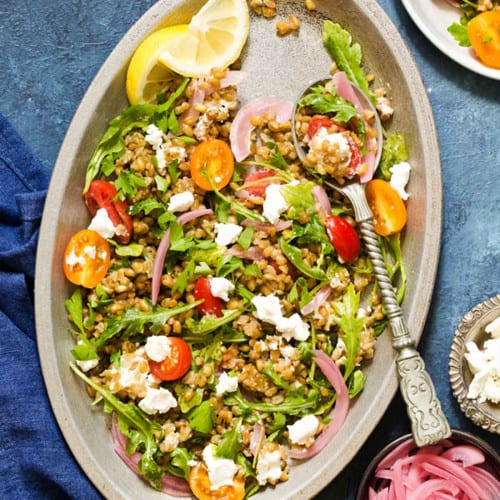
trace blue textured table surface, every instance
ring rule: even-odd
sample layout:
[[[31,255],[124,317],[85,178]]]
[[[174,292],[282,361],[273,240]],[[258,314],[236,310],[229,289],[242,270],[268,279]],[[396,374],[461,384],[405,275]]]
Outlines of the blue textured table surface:
[[[454,331],[463,314],[479,303],[500,292],[500,140],[498,122],[500,118],[500,82],[477,75],[449,60],[423,36],[397,0],[379,0],[407,43],[417,62],[433,108],[441,148],[444,189],[444,218],[440,263],[432,304],[420,348],[452,427],[470,431],[484,438],[499,451],[500,437],[481,430],[463,416],[451,392],[447,376],[449,348]],[[0,80],[0,112],[8,118],[49,171],[53,166],[64,135],[77,106],[93,77],[112,49],[134,22],[153,4],[154,0],[41,0],[21,3],[17,0],[1,0],[0,5],[0,57],[2,72]],[[318,498],[351,499],[361,474],[374,454],[391,439],[411,431],[401,398],[398,394],[372,435],[352,462]]]

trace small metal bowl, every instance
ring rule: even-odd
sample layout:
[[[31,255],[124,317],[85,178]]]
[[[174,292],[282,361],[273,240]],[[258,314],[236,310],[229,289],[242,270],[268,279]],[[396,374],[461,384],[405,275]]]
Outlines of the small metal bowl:
[[[454,445],[467,444],[472,445],[480,449],[485,454],[485,463],[480,466],[500,480],[500,455],[486,441],[468,432],[453,429],[449,439]],[[362,477],[357,490],[355,500],[368,500],[368,489],[372,481],[377,466],[384,457],[399,445],[405,441],[412,438],[412,434],[406,434],[394,440],[385,446],[381,451],[376,454],[367,467]]]
[[[487,401],[481,404],[476,400],[467,397],[468,390],[473,377],[464,354],[466,350],[466,343],[473,341],[480,348],[489,335],[485,331],[485,327],[500,315],[500,294],[476,306],[463,317],[455,332],[449,358],[449,376],[453,393],[456,398],[463,413],[476,425],[490,432],[500,434],[500,403],[496,404]]]

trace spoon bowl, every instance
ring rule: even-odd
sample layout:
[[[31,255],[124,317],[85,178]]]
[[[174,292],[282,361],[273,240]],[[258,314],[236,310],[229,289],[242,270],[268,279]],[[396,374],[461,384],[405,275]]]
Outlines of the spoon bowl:
[[[355,174],[342,183],[334,179],[323,180],[325,185],[345,195],[352,204],[355,217],[373,267],[393,336],[392,344],[397,353],[396,361],[400,388],[411,423],[414,440],[418,447],[434,444],[450,436],[451,430],[448,422],[443,412],[431,379],[425,368],[425,363],[415,347],[415,343],[409,332],[394,290],[382,253],[378,237],[374,229],[373,216],[365,195],[365,184],[360,181],[359,175]],[[374,112],[374,126],[377,133],[377,151],[375,155],[374,172],[378,166],[382,152],[383,129],[377,112],[368,96],[358,87],[351,83],[352,89],[358,101],[358,111],[363,117],[365,109]],[[297,135],[296,118],[301,100],[314,86],[321,85],[332,80],[328,79],[318,81],[308,86],[295,103],[292,116],[292,137],[298,156],[302,162],[307,155]]]

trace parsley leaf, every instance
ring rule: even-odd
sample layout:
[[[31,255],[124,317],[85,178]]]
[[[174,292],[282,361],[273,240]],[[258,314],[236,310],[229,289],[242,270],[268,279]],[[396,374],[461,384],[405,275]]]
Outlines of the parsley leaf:
[[[459,44],[459,46],[466,47],[470,47],[471,43],[467,31],[467,20],[464,16],[460,19],[460,23],[455,22],[450,25],[447,30]]]

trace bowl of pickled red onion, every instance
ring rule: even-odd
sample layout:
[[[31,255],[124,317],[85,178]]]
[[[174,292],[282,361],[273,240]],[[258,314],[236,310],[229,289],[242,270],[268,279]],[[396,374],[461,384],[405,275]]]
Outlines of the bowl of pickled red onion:
[[[411,434],[403,435],[387,445],[373,458],[362,477],[356,496],[356,500],[378,500],[382,499],[413,500],[441,498],[454,499],[498,500],[500,496],[500,456],[486,441],[467,432],[453,429],[451,437],[436,444],[418,448],[415,443]]]

